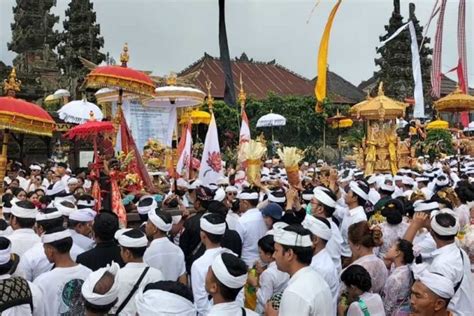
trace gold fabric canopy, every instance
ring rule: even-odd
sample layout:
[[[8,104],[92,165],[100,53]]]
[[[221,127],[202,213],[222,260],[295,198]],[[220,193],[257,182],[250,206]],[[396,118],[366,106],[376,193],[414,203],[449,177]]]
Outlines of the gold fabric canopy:
[[[384,95],[383,82],[381,82],[378,90],[378,94],[375,98],[368,97],[367,100],[361,102],[353,106],[349,111],[352,117],[359,119],[374,120],[394,119],[405,115],[405,110],[408,104],[394,100]]]
[[[451,112],[474,111],[474,96],[469,95],[464,93],[457,87],[455,91],[444,97],[434,102],[434,107],[437,111],[442,112]]]
[[[449,124],[448,122],[443,120],[437,119],[437,120],[430,122],[426,127],[427,130],[436,129],[447,129],[449,128]]]
[[[204,124],[208,125],[210,122],[211,118],[211,114],[207,112],[198,110],[195,110],[191,112],[185,112],[182,116],[180,121],[179,124],[186,124],[190,118],[192,120],[192,124]]]

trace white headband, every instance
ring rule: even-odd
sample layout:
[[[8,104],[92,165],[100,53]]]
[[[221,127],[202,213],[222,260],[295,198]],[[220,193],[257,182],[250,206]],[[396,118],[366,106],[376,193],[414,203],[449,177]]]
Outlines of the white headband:
[[[350,189],[357,195],[363,199],[367,201],[369,198],[368,199],[368,194],[363,191],[359,186],[357,182],[353,181],[349,184]]]
[[[55,201],[53,204],[55,208],[56,207],[62,214],[63,215],[69,217],[69,215],[73,212],[77,210],[77,209],[75,206],[72,208],[65,206],[61,203],[61,202],[65,201],[63,200],[59,201]]]
[[[61,231],[49,234],[43,234],[41,237],[42,243],[45,244],[54,242],[60,240],[70,237],[71,237],[71,235],[70,231],[66,229],[66,230]]]
[[[3,206],[2,211],[2,213],[6,214],[10,214],[11,212],[11,207],[7,207]]]
[[[34,209],[24,208],[19,206],[15,203],[12,203],[11,214],[17,217],[22,218],[27,218],[34,219],[36,218],[37,210],[35,207]]]
[[[439,274],[433,273],[427,270],[426,265],[422,264],[413,266],[414,279],[419,281],[422,283],[434,293],[439,296],[446,299],[451,299],[455,294],[453,282],[448,278],[444,276]]]
[[[279,229],[274,229],[274,241],[280,244],[292,247],[311,247],[312,243],[310,235],[300,235],[295,232],[285,230],[282,228],[277,228]]]
[[[151,204],[147,206],[139,206],[139,202],[137,206],[137,210],[139,214],[147,214],[151,211],[155,211],[157,207],[157,202],[153,197],[149,196],[145,197],[147,198],[151,198],[153,200]],[[143,198],[139,201],[143,200],[145,198]]]
[[[429,178],[425,177],[417,177],[415,180],[418,182],[429,182]]]
[[[386,191],[391,192],[395,191],[395,189],[393,185],[387,185],[386,183],[382,183],[381,187],[380,185],[380,190],[382,190]]]
[[[97,213],[93,210],[89,208],[82,208],[84,209],[79,209],[75,211],[74,211],[70,214],[69,219],[74,221],[81,222],[89,222],[93,221]]]
[[[306,201],[309,201],[313,198],[314,194],[306,193],[304,194],[302,194],[302,199]]]
[[[33,170],[40,171],[41,171],[41,167],[38,165],[31,165],[30,164],[29,169],[33,171]]]
[[[127,232],[133,229],[131,228],[127,228],[129,229],[121,229],[116,232],[114,236],[121,246],[128,248],[140,248],[147,247],[148,243],[148,239],[144,233],[142,237],[136,238],[130,237],[124,234]]]
[[[206,217],[206,215],[205,215],[200,218],[200,229],[211,234],[219,235],[223,235],[225,232],[226,227],[226,223],[224,222],[220,224],[213,224],[208,221]]]
[[[36,216],[36,221],[42,221],[54,219],[62,217],[62,213],[58,211],[54,211],[50,213],[48,213],[38,212]]]
[[[459,224],[457,219],[453,216],[455,220],[455,224],[454,226],[446,227],[441,226],[436,220],[436,216],[432,216],[431,223],[431,229],[439,235],[442,236],[450,236],[457,235],[457,234],[459,230]],[[442,212],[435,212],[439,214]],[[442,213],[446,213],[448,212],[444,212]]]
[[[91,273],[89,275],[82,285],[81,291],[82,295],[86,301],[94,305],[99,306],[103,306],[111,304],[117,299],[119,292],[119,277],[118,273],[120,269],[119,265],[113,261],[112,264]],[[114,277],[114,282],[112,286],[107,293],[103,294],[99,294],[94,292],[94,288],[98,282],[106,272],[111,273]]]
[[[151,289],[145,292],[141,289],[137,291],[135,299],[137,314],[146,316],[155,315],[164,315],[195,316],[196,312],[194,304],[190,301],[182,296],[167,291]]]
[[[277,197],[270,192],[268,194],[268,200],[269,202],[280,203],[284,203],[286,200],[286,196],[281,197]]]
[[[439,209],[439,203],[437,202],[432,202],[428,203],[424,202],[420,202],[415,205],[414,203],[414,211],[416,212],[425,211],[429,211]]]
[[[167,224],[157,215],[155,209],[153,209],[149,211],[148,215],[148,219],[160,230],[165,232],[169,232],[170,231],[172,227],[172,223]]]
[[[89,203],[87,200],[81,200],[77,201],[77,204],[78,208],[81,207],[87,207],[91,208],[95,206],[95,200],[91,199]]]
[[[235,289],[242,288],[245,284],[247,280],[247,274],[245,273],[240,276],[234,276],[229,273],[224,263],[222,258],[222,254],[219,254],[214,260],[211,267],[213,272],[215,276],[221,283],[230,288]]]
[[[250,192],[240,192],[242,193],[238,194],[237,198],[243,200],[255,200],[259,198],[259,194],[256,192],[248,193]]]
[[[329,207],[334,208],[336,207],[336,201],[333,200],[324,190],[317,188],[316,187],[313,191],[314,195],[315,198],[320,202],[325,205]]]
[[[445,186],[449,184],[449,179],[447,177],[443,180],[440,180],[438,177],[435,181],[435,184],[439,186]]]
[[[11,242],[8,247],[5,249],[0,250],[0,265],[3,265],[9,262],[11,258]]]
[[[318,237],[327,241],[331,238],[332,234],[331,228],[328,227],[325,223],[320,220],[309,215],[306,215],[306,216],[302,223],[302,226],[307,229],[311,231],[312,234]]]

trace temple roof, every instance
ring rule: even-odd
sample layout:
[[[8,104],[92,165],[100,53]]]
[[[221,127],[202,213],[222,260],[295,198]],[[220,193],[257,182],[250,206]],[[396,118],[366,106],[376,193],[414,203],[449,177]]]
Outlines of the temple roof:
[[[268,62],[253,61],[244,52],[240,58],[236,58],[231,60],[235,91],[237,97],[239,90],[239,78],[242,73],[245,91],[249,97],[260,99],[267,98],[269,91],[282,96],[292,95],[303,96],[310,96],[314,95],[314,83],[310,80],[288,69],[272,60]],[[209,79],[213,84],[211,91],[214,98],[219,99],[223,99],[224,95],[224,74],[220,58],[213,57],[206,53],[198,60],[179,73],[178,76],[184,76],[199,71],[192,83],[203,91],[207,90],[205,82]],[[347,100],[334,94],[332,101],[336,103],[346,103]]]
[[[360,89],[354,85],[337,74],[328,70],[327,75],[327,94],[330,96],[335,94],[345,99],[347,104],[354,104],[359,102],[365,100],[366,94]],[[316,83],[317,77],[313,78],[313,83]]]

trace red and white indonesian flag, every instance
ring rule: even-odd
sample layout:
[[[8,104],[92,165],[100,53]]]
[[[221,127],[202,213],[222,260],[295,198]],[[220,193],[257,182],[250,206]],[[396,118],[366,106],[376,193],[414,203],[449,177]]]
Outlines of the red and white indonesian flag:
[[[213,112],[211,115],[211,119],[206,136],[204,146],[201,162],[199,174],[199,178],[203,185],[207,186],[212,183],[216,184],[218,180],[223,176],[223,169],[220,150],[218,137],[218,133],[215,118]]]
[[[186,179],[189,179],[189,174],[190,166],[192,159],[192,139],[191,130],[192,126],[191,123],[188,123],[184,132],[184,145],[181,149],[179,159],[177,165],[176,171],[178,175]]]

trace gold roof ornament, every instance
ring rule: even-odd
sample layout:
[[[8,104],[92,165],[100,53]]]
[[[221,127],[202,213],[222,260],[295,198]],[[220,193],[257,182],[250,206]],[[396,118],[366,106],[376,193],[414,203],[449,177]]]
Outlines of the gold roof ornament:
[[[238,98],[240,103],[242,107],[245,105],[246,99],[246,94],[243,87],[242,72],[240,75],[240,90]]]
[[[165,76],[167,86],[173,86],[177,85],[177,74],[173,72],[169,72],[171,73],[167,76]]]
[[[212,83],[210,80],[206,82],[206,87],[208,92],[207,99],[207,104],[210,112],[212,113],[213,111],[214,98],[212,97],[211,92]]]
[[[446,96],[434,102],[434,107],[437,111],[442,112],[452,112],[473,111],[474,109],[474,96],[467,94],[462,92],[458,85],[453,92]]]
[[[5,95],[14,97],[16,93],[20,91],[21,89],[21,81],[17,79],[15,66],[13,67],[11,72],[8,77],[8,79],[5,79],[3,83],[3,90],[5,94]]]
[[[120,55],[120,62],[121,62],[123,67],[126,67],[129,60],[128,47],[128,43],[125,43],[123,49],[123,50]]]
[[[357,119],[376,120],[395,119],[404,116],[406,108],[409,105],[406,103],[397,101],[384,95],[383,82],[380,82],[378,89],[378,96],[371,98],[373,97],[368,96],[366,100],[359,103],[355,105],[351,108],[349,112],[352,117],[356,117]]]

